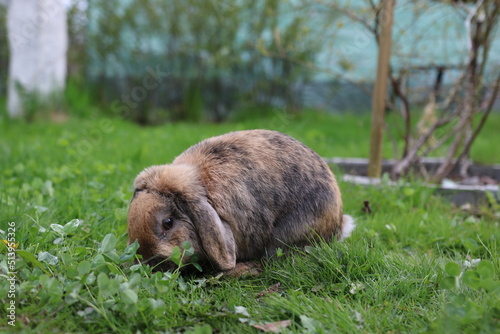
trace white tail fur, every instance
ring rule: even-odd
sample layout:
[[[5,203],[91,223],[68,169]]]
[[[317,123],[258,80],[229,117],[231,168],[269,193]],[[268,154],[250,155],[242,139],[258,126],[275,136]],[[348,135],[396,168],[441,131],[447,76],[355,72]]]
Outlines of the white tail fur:
[[[340,242],[341,241],[349,237],[352,233],[356,226],[353,218],[349,215],[343,215],[343,221],[342,234],[340,238]]]

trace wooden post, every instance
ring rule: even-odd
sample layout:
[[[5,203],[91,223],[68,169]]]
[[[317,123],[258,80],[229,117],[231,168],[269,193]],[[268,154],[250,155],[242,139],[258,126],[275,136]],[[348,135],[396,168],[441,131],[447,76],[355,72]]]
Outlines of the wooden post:
[[[382,149],[385,107],[387,92],[387,85],[389,70],[389,64],[391,52],[391,38],[393,18],[393,14],[395,6],[395,0],[383,0],[382,9],[380,15],[381,31],[379,39],[379,47],[377,69],[376,79],[374,89],[372,103],[371,133],[370,142],[370,153],[368,171],[368,177],[380,177],[381,171]]]

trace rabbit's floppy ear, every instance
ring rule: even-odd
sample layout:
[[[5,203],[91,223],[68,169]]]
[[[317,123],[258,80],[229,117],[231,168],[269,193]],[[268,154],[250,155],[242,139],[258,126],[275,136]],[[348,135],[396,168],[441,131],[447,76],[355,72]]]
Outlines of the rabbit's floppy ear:
[[[147,189],[155,191],[161,194],[170,194],[177,203],[177,205],[182,212],[189,217],[197,231],[201,245],[207,258],[211,263],[215,269],[224,271],[234,268],[236,261],[236,255],[234,238],[231,230],[227,224],[220,219],[216,211],[208,202],[205,188],[201,181],[199,171],[195,166],[188,164],[173,164],[169,165],[152,166],[146,169],[137,176],[135,183],[135,189]]]
[[[197,231],[203,248],[208,259],[215,268],[222,271],[229,270],[235,267],[236,259],[235,243],[232,231],[226,223],[222,221],[216,211],[208,202],[206,197],[203,196],[195,200],[189,201],[188,208],[186,213],[191,219]]]

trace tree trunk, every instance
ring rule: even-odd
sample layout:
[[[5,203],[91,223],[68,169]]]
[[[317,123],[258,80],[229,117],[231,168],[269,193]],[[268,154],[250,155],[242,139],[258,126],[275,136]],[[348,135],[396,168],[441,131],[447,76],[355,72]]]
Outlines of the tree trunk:
[[[387,83],[389,71],[389,64],[391,52],[391,40],[393,17],[393,13],[395,5],[395,0],[384,0],[381,15],[381,33],[379,43],[379,49],[377,69],[377,75],[374,89],[372,105],[371,135],[370,140],[370,156],[368,170],[368,176],[373,177],[380,177],[381,171],[382,143],[383,137],[384,117],[387,93]]]
[[[10,2],[8,7],[7,24],[10,52],[8,99],[8,112],[11,117],[21,117],[25,111],[24,106],[28,98],[47,99],[52,98],[63,90],[65,85],[67,62],[66,58],[68,38],[66,7],[61,0],[16,0]]]

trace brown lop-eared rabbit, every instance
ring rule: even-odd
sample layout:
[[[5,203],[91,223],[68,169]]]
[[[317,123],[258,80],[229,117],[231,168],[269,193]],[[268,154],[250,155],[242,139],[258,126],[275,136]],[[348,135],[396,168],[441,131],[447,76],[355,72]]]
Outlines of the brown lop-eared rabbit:
[[[304,246],[319,238],[329,241],[334,237],[341,240],[349,236],[355,226],[351,217],[342,214],[342,200],[335,177],[325,162],[312,149],[283,133],[265,130],[247,130],[234,132],[207,139],[193,146],[176,158],[172,164],[154,166],[147,168],[138,175],[135,181],[135,191],[128,214],[128,232],[130,244],[137,239],[140,245],[138,252],[146,262],[156,266],[156,270],[167,270],[177,267],[167,260],[175,246],[181,246],[184,241],[189,241],[206,269],[218,271],[232,271],[237,264],[274,256],[278,247],[284,249],[293,246]],[[183,258],[186,263],[190,258]]]

